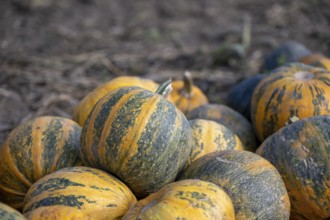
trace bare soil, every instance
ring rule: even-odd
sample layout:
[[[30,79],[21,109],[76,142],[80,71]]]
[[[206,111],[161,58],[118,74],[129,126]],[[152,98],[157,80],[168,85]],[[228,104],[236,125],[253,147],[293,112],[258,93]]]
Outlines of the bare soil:
[[[298,41],[313,51],[330,55],[330,2],[326,0],[171,0],[163,1],[145,0],[2,0],[0,7],[0,145],[4,140],[9,132],[20,123],[41,115],[53,115],[71,117],[74,106],[90,91],[101,83],[120,75],[136,75],[150,78],[160,82],[170,77],[179,80],[185,70],[191,71],[196,83],[208,96],[212,103],[224,103],[228,90],[240,80],[259,72],[263,58],[271,49],[288,40]],[[230,65],[214,64],[214,51],[226,45],[240,44],[243,24],[247,17],[251,17],[252,29],[251,44],[247,54],[236,63],[230,62]]]

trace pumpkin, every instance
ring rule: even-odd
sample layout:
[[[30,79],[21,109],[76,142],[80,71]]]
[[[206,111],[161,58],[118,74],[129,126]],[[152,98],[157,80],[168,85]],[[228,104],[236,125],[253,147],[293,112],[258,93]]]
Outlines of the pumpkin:
[[[198,119],[202,119],[211,120],[216,122],[222,124],[233,131],[241,140],[246,150],[255,152],[257,145],[256,140],[251,123],[242,115],[228,106],[221,104],[207,104],[197,108],[190,113],[188,117],[189,120]]]
[[[28,220],[63,220],[61,219],[70,220],[93,220],[93,218],[89,215],[85,214],[83,211],[73,207],[65,206],[57,205],[59,206],[48,206],[40,207],[29,212],[24,214]]]
[[[95,105],[103,96],[112,91],[118,88],[125,86],[136,86],[147,89],[147,90],[154,91],[158,88],[158,84],[151,80],[140,77],[128,76],[120,76],[122,77],[117,77],[107,82],[100,85],[95,89],[86,95],[75,108],[73,115],[73,120],[82,126],[85,122],[86,119],[91,111]]]
[[[132,190],[134,194],[140,198],[156,191],[168,183],[174,181],[177,174],[183,167],[188,157],[191,150],[191,132],[189,123],[185,116],[171,103],[165,99],[170,91],[171,85],[170,80],[160,86],[156,93],[151,92],[141,88],[135,87],[123,87],[105,96],[98,102],[88,118],[82,130],[81,141],[82,143],[81,154],[82,159],[86,165],[103,169],[119,177]]]
[[[226,150],[244,150],[244,147],[241,141],[236,134],[235,134],[229,129],[223,125],[213,121],[200,119],[189,120],[192,132],[192,150],[187,161],[186,166],[188,166],[194,161],[206,154],[219,151]]]
[[[260,81],[268,75],[266,74],[258,74],[251,77],[247,78],[243,80],[237,84],[229,91],[226,104],[230,107],[235,110],[241,114],[250,121],[250,117],[251,113],[250,111],[251,107],[250,102],[251,104],[252,95],[255,88]]]
[[[0,219],[3,220],[26,220],[26,219],[21,213],[9,206],[1,202],[0,203]]]
[[[266,55],[264,61],[262,65],[262,72],[267,71],[271,71],[281,66],[285,65],[289,63],[297,62],[302,58],[312,54],[312,52],[303,45],[302,44],[295,41],[288,41],[274,48],[270,53]]]
[[[64,167],[73,166],[79,163],[79,155],[81,127],[75,122],[66,118],[50,116],[42,116],[34,119],[22,124],[13,130],[5,142],[0,149],[0,200],[17,209],[21,209],[25,194],[32,184],[42,177]]]
[[[161,189],[142,200],[138,201],[135,205],[130,208],[123,218],[123,220],[134,220],[138,219],[149,220],[178,219],[203,220],[224,220],[235,219],[234,207],[230,198],[220,187],[212,183],[195,179],[190,179],[188,180],[183,180],[171,183],[165,186]]]
[[[299,61],[300,62],[310,65],[323,68],[329,70],[330,70],[330,59],[325,56],[322,54],[317,53],[313,53],[309,55],[301,58]]]
[[[23,213],[34,211],[46,213],[46,209],[38,211],[39,208],[44,207],[50,208],[48,213],[51,215],[63,215],[65,211],[70,215],[74,216],[76,212],[72,212],[66,208],[68,207],[73,208],[77,210],[77,216],[81,216],[81,212],[87,216],[89,216],[94,219],[106,219],[108,220],[121,218],[132,205],[136,202],[136,198],[128,187],[118,179],[112,175],[98,169],[87,167],[79,166],[77,167],[69,167],[61,169],[42,178],[33,184],[27,193],[24,203]],[[33,215],[33,212],[27,215]]]
[[[195,161],[179,176],[178,180],[189,179],[198,179],[211,182],[219,186],[224,189],[231,199],[234,205],[235,211],[235,217],[237,220],[256,219],[289,219],[290,211],[290,201],[282,178],[274,166],[264,158],[254,153],[246,151],[228,150],[208,154]]]
[[[292,123],[279,130],[265,140],[256,152],[271,162],[277,169],[283,178],[291,200],[292,210],[292,215],[293,219],[326,219],[330,217],[330,132],[330,116],[316,116],[308,118],[302,119]]]
[[[261,142],[264,140],[270,135],[282,127],[283,127],[290,117],[295,116],[299,118],[304,118],[319,115],[326,115],[330,114],[330,72],[324,69],[313,67],[298,63],[295,63],[278,69],[260,82],[256,88],[253,95],[251,105],[251,120],[257,136]]]
[[[185,115],[189,114],[189,112],[196,108],[200,106],[208,103],[208,101],[207,97],[198,87],[193,84],[193,81],[190,72],[186,71],[184,74],[183,82],[182,80],[173,81],[172,84],[173,89],[171,93],[170,94],[169,100],[175,104],[178,109],[182,111]]]

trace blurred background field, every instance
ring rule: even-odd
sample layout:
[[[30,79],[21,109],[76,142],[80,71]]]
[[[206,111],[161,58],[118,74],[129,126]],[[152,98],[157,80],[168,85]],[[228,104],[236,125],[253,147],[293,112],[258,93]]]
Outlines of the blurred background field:
[[[146,77],[160,82],[169,78],[180,79],[185,70],[191,71],[195,82],[209,97],[210,102],[222,103],[231,87],[244,78],[259,73],[263,58],[274,47],[289,40],[294,40],[301,43],[311,50],[330,56],[330,1],[324,0],[186,0],[170,0],[164,1],[146,0],[1,0],[0,8],[0,145],[11,130],[21,122],[43,115],[54,115],[71,117],[74,106],[90,91],[101,83],[122,75],[134,75]],[[244,23],[251,21],[251,37],[249,50],[243,56],[239,50],[228,54],[218,63],[218,52],[227,47],[241,44]]]

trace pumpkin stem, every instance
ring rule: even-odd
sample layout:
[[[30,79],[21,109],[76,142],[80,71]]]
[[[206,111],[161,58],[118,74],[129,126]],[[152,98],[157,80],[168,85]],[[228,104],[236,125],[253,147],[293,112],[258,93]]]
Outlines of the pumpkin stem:
[[[189,71],[185,71],[184,74],[183,79],[184,83],[184,87],[183,88],[181,91],[182,95],[188,97],[186,98],[190,98],[192,94],[193,81],[192,78],[191,73]]]
[[[162,96],[166,99],[169,95],[172,90],[172,87],[171,82],[172,82],[171,78],[161,84],[158,88],[155,93],[156,93]]]
[[[299,121],[299,118],[296,116],[292,116],[292,118],[291,116],[285,124],[286,126],[292,124],[297,121]]]

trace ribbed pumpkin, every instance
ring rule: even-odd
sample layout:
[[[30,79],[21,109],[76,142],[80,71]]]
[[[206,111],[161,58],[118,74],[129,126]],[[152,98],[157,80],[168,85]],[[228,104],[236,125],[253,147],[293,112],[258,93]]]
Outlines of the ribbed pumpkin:
[[[69,220],[95,220],[91,216],[76,208],[67,206],[57,205],[59,206],[48,206],[40,207],[29,212],[24,214],[28,220],[64,220],[62,219]]]
[[[3,220],[26,220],[26,219],[21,213],[9,206],[1,202],[0,203],[0,219]]]
[[[191,127],[192,133],[192,150],[186,164],[187,167],[194,161],[203,156],[209,153],[216,152],[224,150],[244,150],[244,147],[240,139],[228,128],[223,125],[209,120],[197,119],[195,120],[190,120],[189,122]]]
[[[81,137],[82,143],[81,156],[85,164],[103,169],[118,176],[122,181],[126,183],[136,196],[143,197],[158,190],[166,184],[175,180],[176,175],[180,171],[187,159],[191,150],[191,132],[189,123],[181,111],[180,111],[171,103],[165,99],[162,95],[166,96],[170,90],[170,81],[167,81],[159,87],[156,94],[141,88],[135,87],[123,87],[103,97],[97,104],[89,116],[83,128]]]
[[[202,119],[211,120],[216,122],[222,124],[233,131],[240,139],[244,146],[246,150],[255,152],[257,145],[256,140],[251,123],[242,115],[231,108],[225,105],[219,104],[207,104],[197,108],[190,113],[188,119],[192,120],[193,119]]]
[[[178,219],[201,220],[234,220],[235,218],[234,208],[231,200],[227,194],[219,187],[212,183],[195,179],[188,180],[184,180],[168,184],[158,191],[139,201],[131,208],[128,211],[123,218],[123,220],[135,220],[139,219],[148,220]]]
[[[81,212],[93,219],[108,220],[121,218],[132,205],[136,202],[136,198],[127,186],[115,177],[103,171],[94,168],[80,166],[76,167],[70,167],[61,169],[40,179],[35,183],[31,187],[27,193],[24,203],[23,213],[29,212],[38,209],[41,207],[47,207],[51,208],[49,212],[50,214],[54,214],[54,210],[64,208],[62,212],[69,212],[73,215],[76,213],[71,213],[66,207],[74,208],[78,211],[76,216],[81,216]]]
[[[260,81],[268,75],[266,74],[257,74],[257,75],[247,78],[243,80],[237,84],[229,91],[226,104],[233,109],[237,111],[250,121],[250,117],[251,113],[250,111],[251,107],[250,102],[251,104],[252,95],[255,88]]]
[[[190,72],[186,71],[184,74],[183,82],[182,80],[173,81],[172,84],[173,89],[170,95],[169,100],[175,104],[177,108],[183,112],[186,115],[194,109],[200,106],[208,103],[208,99],[206,95],[201,91],[201,89],[194,85],[193,82]]]
[[[283,127],[290,117],[295,116],[299,118],[304,118],[319,115],[330,115],[330,72],[324,69],[313,67],[298,63],[295,63],[278,69],[260,82],[256,88],[253,95],[251,105],[251,119],[256,133],[260,141],[262,141],[282,127]]]
[[[214,183],[224,189],[231,199],[235,208],[235,216],[237,220],[256,219],[264,220],[275,219],[289,219],[290,211],[290,201],[282,178],[274,166],[260,156],[251,152],[246,151],[227,150],[206,155],[195,161],[183,172],[179,179],[199,179]]]
[[[256,152],[271,162],[277,169],[283,178],[291,200],[292,210],[292,215],[293,219],[307,219],[311,220],[318,219],[326,219],[330,217],[330,127],[330,116],[317,116],[303,119],[288,125],[267,138]]]
[[[73,166],[80,162],[79,155],[81,127],[75,122],[66,118],[50,116],[39,117],[20,125],[12,131],[4,144],[0,147],[0,200],[15,208],[21,209],[25,194],[31,185],[40,178],[61,168],[66,167]]]
[[[76,107],[73,114],[73,120],[82,126],[87,118],[89,114],[95,105],[103,96],[112,91],[118,88],[125,86],[137,86],[155,92],[159,85],[152,80],[140,77],[130,76],[122,76],[113,79],[107,82],[102,84],[92,91],[85,96]]]

